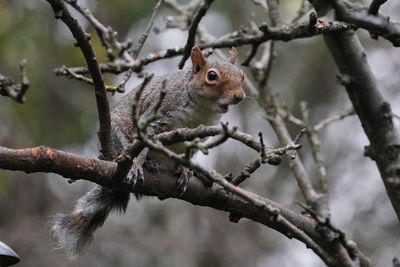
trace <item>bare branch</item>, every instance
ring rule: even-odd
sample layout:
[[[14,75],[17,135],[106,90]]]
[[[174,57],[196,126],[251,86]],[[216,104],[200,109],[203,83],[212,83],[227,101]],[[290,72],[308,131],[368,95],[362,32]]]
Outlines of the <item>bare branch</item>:
[[[269,93],[267,83],[268,75],[270,71],[272,62],[267,61],[265,62],[261,62],[259,68],[255,73],[261,73],[262,75],[258,75],[259,79],[259,90],[260,94],[259,101],[260,106],[264,109],[268,120],[277,137],[281,144],[290,144],[292,141],[288,130],[284,122],[276,99]],[[307,203],[313,207],[320,215],[327,213],[323,211],[329,210],[326,206],[328,203],[324,199],[321,194],[317,193],[312,185],[311,180],[300,158],[297,156],[291,160],[290,164],[298,185]],[[264,52],[270,55],[272,52],[266,49]],[[268,56],[264,58],[271,58]],[[262,73],[263,70],[265,74]]]
[[[8,96],[14,100],[19,103],[24,103],[25,101],[25,94],[28,89],[30,85],[29,80],[26,74],[25,69],[26,61],[25,59],[20,62],[21,81],[20,83],[16,83],[13,78],[4,76],[0,73],[0,95],[7,96]]]
[[[182,69],[187,59],[189,58],[191,50],[195,43],[195,37],[199,23],[202,18],[206,13],[210,6],[214,0],[198,0],[203,2],[200,6],[189,28],[188,34],[188,38],[183,52],[183,57],[179,64],[179,68]]]
[[[96,56],[90,41],[90,35],[85,32],[76,19],[72,17],[62,0],[47,0],[53,9],[56,19],[60,19],[67,25],[77,42],[77,44],[80,48],[84,56],[87,63],[87,66],[92,78],[95,91],[98,115],[100,124],[100,128],[98,134],[101,146],[100,153],[104,159],[111,160],[114,156],[114,150],[111,139],[111,125],[110,110],[107,98],[106,90],[101,71],[98,64]]]
[[[95,182],[103,186],[153,196],[157,196],[161,199],[172,198],[179,198],[196,205],[207,206],[233,213],[240,217],[244,217],[272,228],[289,237],[293,237],[300,240],[315,251],[328,264],[332,266],[339,266],[336,260],[321,248],[329,246],[330,241],[324,240],[315,228],[316,223],[305,216],[299,215],[275,203],[237,187],[219,177],[215,178],[233,191],[235,195],[228,193],[219,186],[205,187],[196,179],[190,180],[185,194],[179,196],[176,191],[176,181],[171,174],[161,171],[155,174],[147,172],[145,182],[134,187],[122,180],[113,179],[116,168],[116,163],[112,162],[85,158],[51,148],[43,147],[16,150],[0,147],[0,168],[24,171],[28,173],[41,171],[57,173],[67,178],[83,179]],[[212,177],[219,174],[211,173],[206,170],[206,174]],[[320,244],[316,243],[310,237],[315,238]],[[235,197],[236,193],[242,197]]]
[[[309,38],[314,36],[331,32],[340,32],[354,29],[354,26],[341,22],[329,21],[318,26],[320,27],[311,30],[308,23],[298,25],[298,24],[273,28],[269,28],[265,23],[259,26],[265,32],[262,34],[237,36],[233,33],[224,37],[224,38],[198,45],[200,49],[213,48],[230,48],[233,46],[237,47],[252,44],[260,44],[272,40],[289,41],[294,39]],[[144,66],[150,63],[163,59],[175,57],[184,53],[184,48],[180,47],[163,50],[157,53],[151,54],[134,62],[123,60],[117,60],[100,64],[100,68],[103,73],[112,73],[117,74],[131,69],[135,72],[141,71]],[[79,74],[84,74],[88,73],[88,68],[86,67],[78,67],[68,68],[73,72]],[[65,72],[59,68],[54,71],[59,75],[65,75]]]
[[[320,150],[321,143],[314,128],[311,126],[309,115],[309,111],[307,107],[307,103],[303,101],[304,102],[300,102],[300,107],[302,114],[304,124],[307,130],[308,139],[311,145],[313,157],[315,162],[317,166],[317,170],[319,181],[321,192],[324,194],[328,194],[328,188],[327,173],[325,165],[325,160],[323,155]]]
[[[400,46],[400,25],[392,23],[380,17],[364,13],[357,11],[351,10],[344,5],[342,1],[336,0],[329,1],[332,3],[338,15],[339,19],[356,25],[367,30],[373,34],[381,36],[391,42],[392,42],[393,46]]]
[[[142,34],[138,42],[136,47],[133,49],[132,54],[132,55],[135,60],[138,56],[140,52],[140,51],[144,44],[152,28],[157,14],[160,8],[164,1],[165,0],[158,0],[158,1],[154,8],[153,7],[153,12],[148,25],[146,28],[145,32]]]
[[[75,73],[74,71],[69,68],[65,67],[67,66],[62,66],[59,73],[56,73],[56,75],[61,75],[59,74],[63,73],[63,75],[69,78],[74,79],[80,81],[82,81],[90,85],[93,85],[93,80],[84,76],[80,74]]]
[[[368,150],[368,155],[376,162],[388,194],[398,218],[400,219],[400,190],[399,186],[400,176],[400,172],[397,171],[400,165],[400,138],[393,122],[391,108],[389,104],[383,97],[379,89],[375,78],[368,63],[364,50],[359,41],[358,37],[352,32],[334,33],[324,35],[325,41],[338,67],[342,76],[348,77],[347,82],[343,84],[355,109],[360,120],[363,128],[371,144]],[[342,8],[335,4],[335,8]]]
[[[314,130],[318,132],[332,123],[350,116],[356,114],[354,109],[352,108],[351,108],[344,112],[344,113],[333,116],[325,119],[314,125]]]
[[[279,13],[279,7],[278,0],[266,0],[268,8],[268,11],[272,26],[277,26],[282,23],[281,22],[281,21]]]
[[[245,60],[240,64],[243,66],[249,66],[250,61],[251,61],[256,54],[257,52],[257,50],[261,43],[256,43],[251,46],[251,50],[249,54]]]
[[[257,170],[261,165],[260,159],[256,159],[248,163],[245,167],[241,172],[240,175],[239,175],[232,179],[231,183],[237,186],[243,182],[248,178],[249,178],[251,174]]]
[[[132,45],[132,41],[129,39],[122,43],[117,41],[116,37],[117,33],[110,27],[112,26],[107,26],[103,25],[100,21],[96,19],[89,9],[84,8],[79,5],[77,0],[64,0],[73,7],[87,19],[95,29],[101,41],[102,45],[106,50],[107,55],[111,61],[116,57],[113,53],[113,48],[116,48],[118,56],[123,56],[124,60],[131,63],[134,61],[127,51]]]
[[[382,5],[388,0],[372,0],[370,5],[368,9],[368,13],[372,15],[377,15],[381,6]]]
[[[291,21],[293,23],[295,23],[301,19],[312,7],[307,0],[302,0],[299,8],[295,16],[294,17]]]
[[[287,234],[296,238],[305,243],[309,247],[318,255],[320,256],[323,261],[330,265],[334,265],[334,259],[325,251],[312,239],[304,232],[291,223],[291,222],[279,214],[276,209],[271,206],[266,202],[239,187],[237,187],[225,179],[214,170],[205,168],[193,161],[192,161],[190,157],[183,157],[166,148],[158,141],[152,141],[146,134],[146,125],[141,125],[137,122],[134,122],[135,126],[139,126],[137,129],[138,139],[151,149],[159,152],[172,159],[181,165],[199,173],[211,181],[216,183],[222,187],[227,191],[232,193],[247,201],[257,209],[266,212],[270,218],[288,231]],[[263,155],[264,147],[262,136],[260,133],[261,152]],[[157,110],[153,111],[156,115]]]
[[[3,169],[24,171],[25,173],[44,172],[51,172],[56,173],[68,179],[81,179],[90,181],[105,185],[106,186],[110,186],[111,179],[112,175],[115,170],[116,164],[112,162],[93,159],[83,157],[73,154],[51,148],[43,146],[23,149],[10,149],[0,146],[0,168]]]

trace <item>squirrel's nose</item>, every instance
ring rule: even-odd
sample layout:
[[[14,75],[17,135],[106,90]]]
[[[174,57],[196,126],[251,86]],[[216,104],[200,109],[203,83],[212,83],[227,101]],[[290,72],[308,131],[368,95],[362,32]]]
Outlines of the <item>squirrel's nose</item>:
[[[235,105],[236,104],[237,104],[242,101],[245,97],[245,94],[242,90],[241,92],[234,94],[233,100]]]

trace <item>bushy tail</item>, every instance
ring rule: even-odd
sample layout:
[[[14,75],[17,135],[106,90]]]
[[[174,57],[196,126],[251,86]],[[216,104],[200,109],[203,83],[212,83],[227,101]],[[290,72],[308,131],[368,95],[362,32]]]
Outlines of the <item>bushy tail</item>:
[[[97,228],[101,227],[112,210],[124,212],[128,204],[130,195],[129,192],[117,191],[112,190],[97,185],[95,188],[87,193],[77,201],[74,211],[70,214],[59,214],[54,217],[51,222],[51,230],[57,241],[58,248],[65,249],[67,254],[70,259],[76,259],[81,253],[83,248],[90,243],[93,238],[93,234]]]

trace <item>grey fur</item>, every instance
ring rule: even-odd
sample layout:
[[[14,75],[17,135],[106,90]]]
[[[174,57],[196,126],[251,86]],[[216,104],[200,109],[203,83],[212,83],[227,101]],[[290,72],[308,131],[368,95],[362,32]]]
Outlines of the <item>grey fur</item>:
[[[93,240],[93,234],[96,229],[102,226],[109,213],[113,210],[124,212],[126,209],[129,199],[129,193],[125,192],[114,191],[100,186],[97,186],[87,193],[77,201],[74,211],[70,214],[58,214],[51,220],[51,230],[58,244],[57,248],[64,249],[71,260],[76,259],[81,253],[83,248]]]
[[[141,118],[151,115],[162,91],[166,92],[165,98],[161,105],[160,111],[162,115],[160,119],[152,123],[148,129],[148,134],[153,135],[180,127],[195,127],[201,124],[209,124],[219,119],[220,114],[216,113],[214,106],[201,97],[201,88],[197,88],[191,68],[186,68],[178,72],[160,77],[153,78],[145,87],[139,104]],[[66,250],[68,256],[73,259],[80,255],[83,249],[93,238],[93,234],[96,229],[102,226],[109,213],[113,210],[125,212],[130,196],[129,192],[115,191],[97,186],[78,200],[74,210],[70,215],[59,214],[54,217],[51,223],[51,230],[58,243],[58,247]],[[136,131],[132,121],[132,107],[136,90],[131,90],[117,105],[111,113],[112,125],[112,137],[117,153],[121,153],[128,144],[132,142]],[[208,67],[218,68],[231,77],[240,76],[240,70],[230,63],[225,61],[207,61]],[[158,153],[149,153],[147,157],[158,158],[157,162],[161,162]],[[164,157],[161,161],[167,161]]]

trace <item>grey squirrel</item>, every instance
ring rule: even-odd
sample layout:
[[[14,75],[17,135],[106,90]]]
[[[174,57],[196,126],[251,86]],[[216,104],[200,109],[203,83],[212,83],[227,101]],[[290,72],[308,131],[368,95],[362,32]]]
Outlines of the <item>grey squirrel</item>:
[[[237,57],[237,50],[233,47],[230,52],[228,60],[208,60],[197,46],[191,50],[191,58],[192,66],[177,72],[160,77],[153,78],[144,88],[138,106],[140,116],[144,117],[152,113],[162,91],[167,92],[160,108],[161,118],[150,124],[148,128],[147,134],[154,135],[181,127],[191,128],[203,124],[209,124],[218,120],[222,113],[228,112],[228,105],[236,104],[245,98],[245,93],[242,87],[244,76],[243,71],[233,65]],[[101,186],[97,186],[77,201],[75,208],[71,214],[59,214],[54,217],[51,223],[51,230],[58,243],[58,247],[66,250],[68,256],[73,259],[80,255],[83,249],[93,238],[93,234],[96,229],[102,226],[107,217],[112,210],[124,212],[128,204],[130,196],[130,192],[112,190]],[[135,98],[135,90],[131,90],[116,106],[111,113],[113,142],[117,153],[122,153],[128,144],[132,143],[135,135],[135,128],[133,124],[132,106]],[[150,151],[146,157],[154,159],[159,163],[167,160]]]

